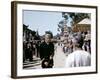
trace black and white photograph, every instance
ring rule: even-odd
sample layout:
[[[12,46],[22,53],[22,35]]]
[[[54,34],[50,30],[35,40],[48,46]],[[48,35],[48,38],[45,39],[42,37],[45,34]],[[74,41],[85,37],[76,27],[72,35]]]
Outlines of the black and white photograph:
[[[97,15],[96,10],[97,12],[97,7],[95,6],[88,6],[74,5],[54,4],[39,3],[23,2],[14,2],[16,3],[12,3],[13,8],[12,9],[13,15],[15,15],[12,22],[16,24],[11,25],[13,26],[12,30],[16,31],[14,32],[13,33],[12,38],[14,45],[11,46],[16,48],[11,52],[15,52],[11,55],[15,57],[11,58],[13,59],[12,63],[14,63],[13,74],[14,72],[16,74],[13,76],[20,77],[30,77],[47,76],[68,75],[77,74],[96,73],[97,71],[97,31],[96,33],[97,27]]]

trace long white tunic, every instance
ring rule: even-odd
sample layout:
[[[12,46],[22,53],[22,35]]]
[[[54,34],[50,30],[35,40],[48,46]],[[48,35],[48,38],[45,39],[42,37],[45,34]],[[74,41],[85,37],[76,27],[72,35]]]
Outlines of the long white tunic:
[[[90,53],[87,52],[82,50],[79,50],[75,51],[73,53],[69,54],[67,58],[66,57],[66,62],[65,67],[75,67],[86,66],[90,66],[91,64],[91,57]]]

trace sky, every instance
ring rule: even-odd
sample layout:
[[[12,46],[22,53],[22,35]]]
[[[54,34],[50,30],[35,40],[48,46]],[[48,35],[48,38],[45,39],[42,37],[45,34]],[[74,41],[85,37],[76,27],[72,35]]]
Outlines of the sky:
[[[23,24],[28,25],[29,25],[29,29],[37,31],[38,29],[39,35],[44,35],[45,33],[45,31],[52,31],[53,35],[55,35],[60,32],[57,31],[58,25],[58,24],[62,19],[63,21],[62,13],[60,12],[54,12],[40,11],[33,11],[29,10],[31,11],[27,10],[23,10]]]

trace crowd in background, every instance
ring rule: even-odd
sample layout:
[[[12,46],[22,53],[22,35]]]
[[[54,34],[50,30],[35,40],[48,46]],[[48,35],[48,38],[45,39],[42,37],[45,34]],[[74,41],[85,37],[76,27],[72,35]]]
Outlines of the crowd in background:
[[[76,43],[76,42],[80,44],[81,49],[90,53],[91,53],[91,35],[90,31],[86,31],[88,32],[79,32],[68,34],[70,33],[66,33],[64,34],[65,40],[64,38],[62,45],[63,43],[63,52],[67,54],[69,54],[73,52],[74,50],[74,43]]]
[[[33,57],[35,56],[39,58],[40,56],[39,51],[39,47],[40,43],[44,40],[40,40],[39,36],[35,35],[35,36],[30,35],[32,36],[28,35],[30,36],[26,36],[28,37],[24,40],[23,41],[23,62],[27,61],[25,60],[33,61]],[[31,33],[30,32],[30,34],[31,34]]]

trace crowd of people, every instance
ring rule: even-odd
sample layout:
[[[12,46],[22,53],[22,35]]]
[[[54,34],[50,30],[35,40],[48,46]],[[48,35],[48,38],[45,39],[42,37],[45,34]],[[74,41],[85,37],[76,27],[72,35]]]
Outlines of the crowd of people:
[[[63,40],[62,40],[59,42],[57,42],[58,46],[61,45],[62,49],[62,50],[66,56],[66,63],[65,63],[66,65],[71,67],[74,66],[90,66],[91,60],[91,35],[90,31],[84,32],[82,32],[78,31],[80,32],[68,33],[67,32],[63,34]],[[23,42],[23,62],[27,61],[25,60],[33,61],[33,57],[34,55],[39,58],[41,59],[41,67],[44,68],[52,68],[54,64],[53,56],[55,55],[55,43],[54,43],[51,41],[53,37],[51,35],[53,34],[49,33],[46,33],[44,39],[42,40],[33,40],[35,39],[26,41]],[[73,58],[76,62],[76,63],[74,62],[73,64]],[[82,58],[81,60],[79,57],[79,56]],[[77,58],[78,60],[80,62],[77,62]],[[87,54],[85,57],[84,54]],[[72,61],[72,63],[68,63],[70,62]],[[77,56],[76,58],[74,57]],[[73,55],[75,56],[72,56]],[[87,62],[84,62],[85,61]]]
[[[82,50],[86,51],[90,53],[91,53],[91,35],[90,31],[86,31],[88,32],[79,32],[68,34],[70,33],[65,33],[64,35],[64,39],[62,45],[63,43],[63,52],[67,54],[68,54],[72,53],[74,49],[74,45],[75,43],[79,43]]]
[[[41,56],[40,55],[38,51],[39,51],[39,49],[40,41],[36,41],[38,40],[34,41],[31,42],[29,41],[24,41],[23,44],[23,62],[27,61],[25,60],[33,61],[33,56],[35,55],[37,57]]]

